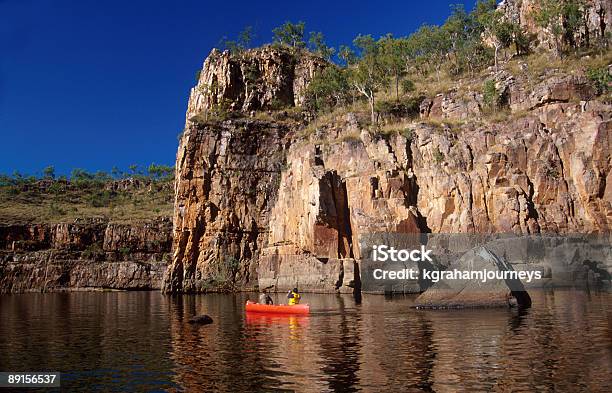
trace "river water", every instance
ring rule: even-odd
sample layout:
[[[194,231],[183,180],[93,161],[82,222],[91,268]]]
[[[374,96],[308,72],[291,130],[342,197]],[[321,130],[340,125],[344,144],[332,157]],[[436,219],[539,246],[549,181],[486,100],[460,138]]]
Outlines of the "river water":
[[[0,296],[0,371],[62,371],[62,391],[178,391],[195,392],[206,391],[249,392],[258,391],[349,392],[353,391],[390,392],[430,391],[442,392],[473,391],[612,392],[612,294],[569,290],[531,292],[534,307],[522,312],[515,310],[486,310],[424,311],[409,308],[415,297],[364,295],[359,303],[351,296],[304,294],[304,300],[311,304],[311,315],[303,317],[266,317],[245,315],[244,303],[251,294],[221,295],[165,296],[157,292],[85,292]],[[186,323],[191,316],[207,313],[215,320],[212,325],[196,326]]]

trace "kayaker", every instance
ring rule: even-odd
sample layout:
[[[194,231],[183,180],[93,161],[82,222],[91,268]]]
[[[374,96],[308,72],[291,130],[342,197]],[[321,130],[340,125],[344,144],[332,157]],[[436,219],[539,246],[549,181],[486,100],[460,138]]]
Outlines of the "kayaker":
[[[293,290],[289,291],[287,295],[288,300],[289,298],[288,304],[290,305],[294,305],[299,304],[300,299],[301,297],[299,293],[297,288],[293,288]]]
[[[271,297],[267,294],[265,290],[262,290],[262,293],[260,294],[259,301],[260,304],[272,305],[273,303],[273,301]]]

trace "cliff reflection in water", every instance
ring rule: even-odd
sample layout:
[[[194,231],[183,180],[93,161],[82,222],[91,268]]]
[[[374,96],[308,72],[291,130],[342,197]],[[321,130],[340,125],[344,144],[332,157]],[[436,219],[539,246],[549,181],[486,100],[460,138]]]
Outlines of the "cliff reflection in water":
[[[364,296],[359,304],[350,296],[304,295],[313,312],[309,317],[277,317],[244,315],[244,302],[256,294],[167,296],[154,292],[32,294],[0,296],[0,369],[16,371],[63,370],[62,391],[231,391],[290,390],[310,392],[329,391],[482,391],[501,390],[532,391],[612,391],[612,333],[611,294],[558,290],[554,292],[532,292],[534,306],[527,311],[502,310],[418,311],[410,308],[413,297]],[[204,313],[212,315],[213,325],[197,326],[186,323],[191,316]],[[285,301],[280,295],[275,301]]]
[[[173,388],[170,379],[173,367],[166,354],[170,352],[170,336],[166,307],[167,300],[157,292],[74,292],[70,293],[36,293],[0,296],[0,371],[61,371],[61,391],[99,391],[104,392],[148,390],[160,387]],[[27,389],[31,393],[37,389]],[[40,389],[46,393],[50,389]]]
[[[414,390],[437,391],[487,391],[498,389],[553,391],[611,391],[609,376],[612,371],[610,295],[571,291],[533,292],[534,308],[525,311],[503,310],[418,311],[409,308],[411,298],[398,297],[366,296],[357,305],[351,296],[305,295],[314,312],[309,317],[273,317],[244,315],[243,305],[248,295],[185,296],[173,298],[171,305],[172,355],[177,373],[175,382],[187,390],[204,389],[239,391],[282,389],[301,391],[399,391]],[[184,323],[189,316],[205,312],[213,316],[216,324],[198,328]]]

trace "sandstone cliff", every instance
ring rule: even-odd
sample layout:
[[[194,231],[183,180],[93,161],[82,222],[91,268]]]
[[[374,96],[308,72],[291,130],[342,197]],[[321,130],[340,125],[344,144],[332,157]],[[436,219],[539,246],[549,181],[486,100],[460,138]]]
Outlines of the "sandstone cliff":
[[[206,115],[208,111],[220,107],[225,110],[240,110],[245,112],[264,109],[275,109],[302,105],[304,100],[305,90],[315,73],[326,66],[327,62],[307,52],[296,55],[289,48],[267,46],[235,55],[228,51],[220,52],[215,48],[206,59],[199,74],[196,86],[191,90],[187,113],[188,120],[197,115]]]
[[[261,81],[265,81],[252,96],[243,78],[243,60],[232,60],[230,54],[213,52],[206,61],[198,84],[222,86],[211,91],[192,91],[187,113],[188,121],[177,152],[174,227],[174,255],[163,284],[166,291],[184,292],[261,287],[285,290],[299,284],[301,289],[324,292],[351,292],[360,286],[360,236],[370,233],[482,233],[507,232],[516,234],[609,232],[612,221],[612,190],[610,105],[598,100],[583,75],[547,74],[537,81],[505,71],[493,75],[509,113],[503,121],[482,121],[482,94],[452,91],[422,100],[420,120],[408,119],[389,132],[373,131],[359,112],[338,114],[311,132],[298,121],[262,120],[244,112],[277,100],[290,107],[300,102],[293,84],[296,67],[302,60],[267,50],[252,51],[245,58],[259,65]],[[221,97],[232,99],[237,119],[194,121],[197,111],[206,110]],[[288,76],[279,78],[278,70],[288,70]]]
[[[171,222],[167,219],[161,219],[156,221],[133,224],[114,224],[99,220],[92,220],[78,223],[40,224],[13,224],[0,226],[0,293],[9,293],[35,291],[94,289],[159,289],[163,274],[168,264],[171,244]]]
[[[582,22],[582,27],[575,35],[572,39],[577,45],[589,45],[599,40],[609,40],[610,29],[612,28],[612,2],[605,0],[585,0],[589,6]],[[538,0],[504,0],[500,3],[499,7],[505,14],[507,18],[523,27],[527,33],[535,36],[534,45],[545,49],[553,50],[555,44],[550,31],[540,28],[536,23],[533,16],[533,12],[537,7]]]

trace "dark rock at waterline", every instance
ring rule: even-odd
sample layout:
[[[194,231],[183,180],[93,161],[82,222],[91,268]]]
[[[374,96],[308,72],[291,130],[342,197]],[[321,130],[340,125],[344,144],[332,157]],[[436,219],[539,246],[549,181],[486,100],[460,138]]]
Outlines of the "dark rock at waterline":
[[[417,298],[414,305],[417,308],[463,308],[486,307],[531,307],[531,299],[519,278],[513,279],[507,274],[511,278],[499,279],[488,279],[484,282],[481,278],[467,279],[442,279],[434,284]],[[479,271],[510,272],[514,270],[511,264],[498,256],[485,247],[477,247],[465,253],[457,262],[449,267],[448,271]]]
[[[195,316],[189,319],[187,323],[194,324],[205,325],[214,323],[213,322],[213,320],[210,316],[206,315],[198,315],[200,316]]]

